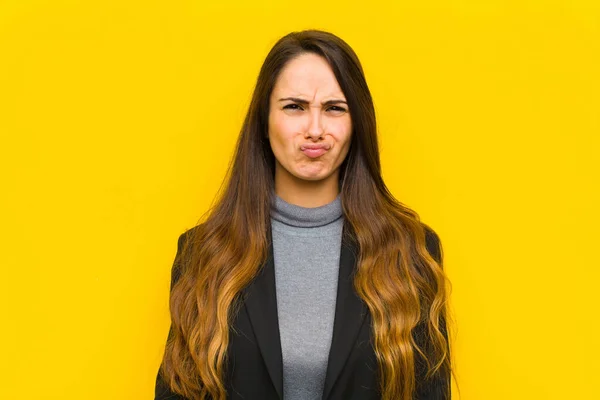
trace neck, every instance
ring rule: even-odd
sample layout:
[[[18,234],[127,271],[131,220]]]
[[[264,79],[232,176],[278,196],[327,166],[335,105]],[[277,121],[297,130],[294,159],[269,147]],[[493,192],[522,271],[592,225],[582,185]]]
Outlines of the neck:
[[[329,225],[338,220],[343,216],[343,211],[341,199],[341,193],[330,202],[321,206],[308,208],[288,203],[272,191],[271,215],[272,219],[289,226],[301,228],[314,228]]]
[[[339,170],[332,174],[324,180],[314,181],[299,179],[287,172],[282,172],[282,168],[278,168],[275,174],[274,189],[276,194],[287,203],[303,207],[311,208],[323,206],[335,200],[339,193],[339,184],[338,182]]]

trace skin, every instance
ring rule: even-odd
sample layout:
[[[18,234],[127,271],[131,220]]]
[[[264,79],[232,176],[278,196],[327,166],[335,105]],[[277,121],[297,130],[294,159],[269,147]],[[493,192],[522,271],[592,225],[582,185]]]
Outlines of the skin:
[[[339,168],[349,151],[352,131],[352,123],[345,97],[329,64],[320,56],[307,52],[291,60],[281,71],[270,97],[270,102],[268,135],[271,147],[276,159],[275,178],[275,193],[288,203],[310,208],[322,206],[334,200],[339,193]],[[308,143],[325,144],[330,146],[329,151],[317,158],[311,158],[301,151],[301,145]]]

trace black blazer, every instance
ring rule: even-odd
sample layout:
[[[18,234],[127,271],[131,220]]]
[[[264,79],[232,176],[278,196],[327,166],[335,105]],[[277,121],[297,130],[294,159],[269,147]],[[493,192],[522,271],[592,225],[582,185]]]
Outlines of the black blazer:
[[[283,388],[282,355],[277,313],[273,250],[271,241],[267,259],[261,272],[244,291],[245,300],[234,321],[234,327],[231,331],[228,352],[229,361],[227,365],[226,387],[229,399],[262,400],[283,400]],[[324,387],[323,400],[372,400],[381,399],[378,390],[378,368],[372,345],[371,316],[366,306],[353,289],[352,273],[356,265],[356,246],[342,241],[337,296],[333,334]],[[450,375],[445,372],[439,372],[428,382],[423,381],[424,365],[416,360],[417,389],[414,400],[450,400]],[[170,391],[159,373],[156,380],[155,400],[184,400]],[[427,229],[426,240],[428,251],[439,263],[441,255],[438,236],[434,231]],[[414,337],[422,349],[425,325],[415,328]],[[179,276],[179,269],[174,265],[172,270],[171,289]],[[177,253],[180,253],[188,231],[179,236]],[[442,328],[447,337],[445,324],[442,320]]]

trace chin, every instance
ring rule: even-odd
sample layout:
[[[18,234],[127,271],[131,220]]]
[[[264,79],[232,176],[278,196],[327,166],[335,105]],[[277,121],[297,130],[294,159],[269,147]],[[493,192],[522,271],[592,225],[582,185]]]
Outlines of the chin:
[[[298,179],[309,181],[320,181],[326,179],[329,175],[321,173],[311,174],[300,173],[295,175]]]
[[[323,180],[327,178],[331,175],[331,170],[328,168],[307,168],[299,168],[287,171],[297,179],[308,181],[319,181]]]
[[[307,181],[315,182],[324,180],[324,178],[320,177],[301,177],[300,179]]]

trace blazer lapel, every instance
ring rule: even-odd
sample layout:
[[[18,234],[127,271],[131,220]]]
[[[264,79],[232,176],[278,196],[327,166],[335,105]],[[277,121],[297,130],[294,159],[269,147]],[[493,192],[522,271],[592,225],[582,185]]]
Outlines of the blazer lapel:
[[[341,247],[336,306],[332,340],[324,386],[323,400],[327,398],[336,381],[355,342],[367,311],[366,307],[354,290],[353,284],[354,272],[356,268],[356,246],[344,240]],[[277,312],[275,277],[272,241],[270,241],[267,259],[260,273],[244,291],[245,305],[261,352],[266,366],[280,399],[283,399],[283,366],[278,317]]]
[[[356,269],[356,261],[357,253],[356,246],[343,240],[342,242],[336,305],[333,333],[324,387],[323,399],[327,399],[334,385],[337,378],[341,372],[356,340],[360,329],[364,321],[367,309],[362,300],[355,292],[353,283],[354,273]]]
[[[275,277],[272,240],[269,245],[269,249],[266,261],[259,274],[245,290],[245,305],[261,352],[268,371],[280,399],[283,399],[283,366],[279,327],[277,312]]]

